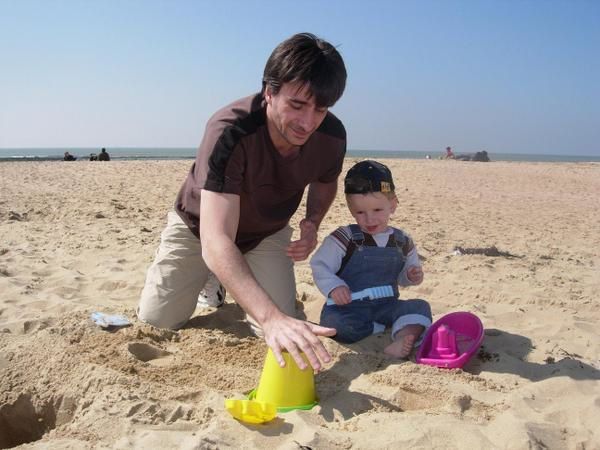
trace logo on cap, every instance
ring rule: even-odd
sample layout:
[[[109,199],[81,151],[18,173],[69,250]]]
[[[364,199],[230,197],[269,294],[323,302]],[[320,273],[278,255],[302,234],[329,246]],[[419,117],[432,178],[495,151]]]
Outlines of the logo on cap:
[[[391,185],[389,182],[383,181],[381,183],[381,192],[384,193],[388,193],[392,191]]]

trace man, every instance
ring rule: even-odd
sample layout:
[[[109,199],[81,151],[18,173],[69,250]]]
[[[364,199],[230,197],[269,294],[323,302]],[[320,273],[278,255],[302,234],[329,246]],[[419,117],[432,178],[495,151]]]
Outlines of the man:
[[[105,148],[103,148],[102,147],[101,152],[98,156],[98,160],[101,161],[110,161],[110,155],[107,153]]]
[[[327,110],[343,95],[346,79],[344,62],[335,47],[311,34],[304,33],[293,36],[280,44],[272,53],[265,66],[262,93],[239,100],[217,112],[209,121],[194,163],[178,195],[174,212],[169,213],[168,224],[161,236],[161,242],[155,261],[149,268],[137,315],[143,320],[158,327],[175,328],[183,326],[194,312],[198,295],[212,271],[247,314],[247,318],[256,334],[262,335],[281,365],[285,364],[281,351],[288,350],[301,369],[307,367],[300,353],[305,353],[313,369],[320,370],[322,361],[328,362],[331,358],[317,336],[333,336],[337,331],[295,318],[295,284],[293,261],[305,260],[316,246],[318,228],[334,198],[346,148],[346,134],[342,123]],[[300,238],[292,243],[289,220],[298,208],[306,186],[309,186],[305,218],[300,223]]]

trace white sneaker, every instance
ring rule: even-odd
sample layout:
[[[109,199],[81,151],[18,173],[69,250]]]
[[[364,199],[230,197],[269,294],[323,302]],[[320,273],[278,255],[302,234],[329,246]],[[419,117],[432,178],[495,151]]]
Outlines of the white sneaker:
[[[225,289],[214,274],[210,273],[205,285],[198,297],[197,304],[201,307],[221,307],[224,303],[226,293]]]

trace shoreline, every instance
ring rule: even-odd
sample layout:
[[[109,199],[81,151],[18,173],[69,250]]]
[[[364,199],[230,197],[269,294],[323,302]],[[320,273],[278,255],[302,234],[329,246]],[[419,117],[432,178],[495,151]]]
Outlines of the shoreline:
[[[195,160],[196,149],[164,149],[142,148],[140,149],[108,149],[112,160]],[[600,156],[586,155],[531,154],[523,153],[490,153],[491,162],[506,162],[510,161],[529,162],[600,162]],[[398,159],[423,160],[427,159],[434,160],[446,159],[441,152],[407,151],[356,150],[348,150],[345,158]],[[64,153],[62,149],[0,149],[0,162],[13,161],[45,161],[62,162]],[[90,153],[98,153],[93,149],[75,149],[69,151],[77,157],[77,162],[88,161]],[[475,152],[459,152],[467,155]]]

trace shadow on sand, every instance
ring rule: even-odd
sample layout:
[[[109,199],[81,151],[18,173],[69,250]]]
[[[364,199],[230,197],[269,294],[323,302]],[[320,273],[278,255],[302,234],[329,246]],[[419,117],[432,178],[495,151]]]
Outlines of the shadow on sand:
[[[576,380],[600,380],[600,370],[580,360],[581,355],[570,353],[565,350],[560,350],[564,356],[560,361],[550,356],[542,363],[528,361],[527,358],[534,347],[531,340],[527,337],[496,329],[485,329],[485,337],[480,352],[464,369],[469,372],[478,375],[486,372],[507,373],[514,374],[533,381],[539,381],[553,377],[566,376]]]

